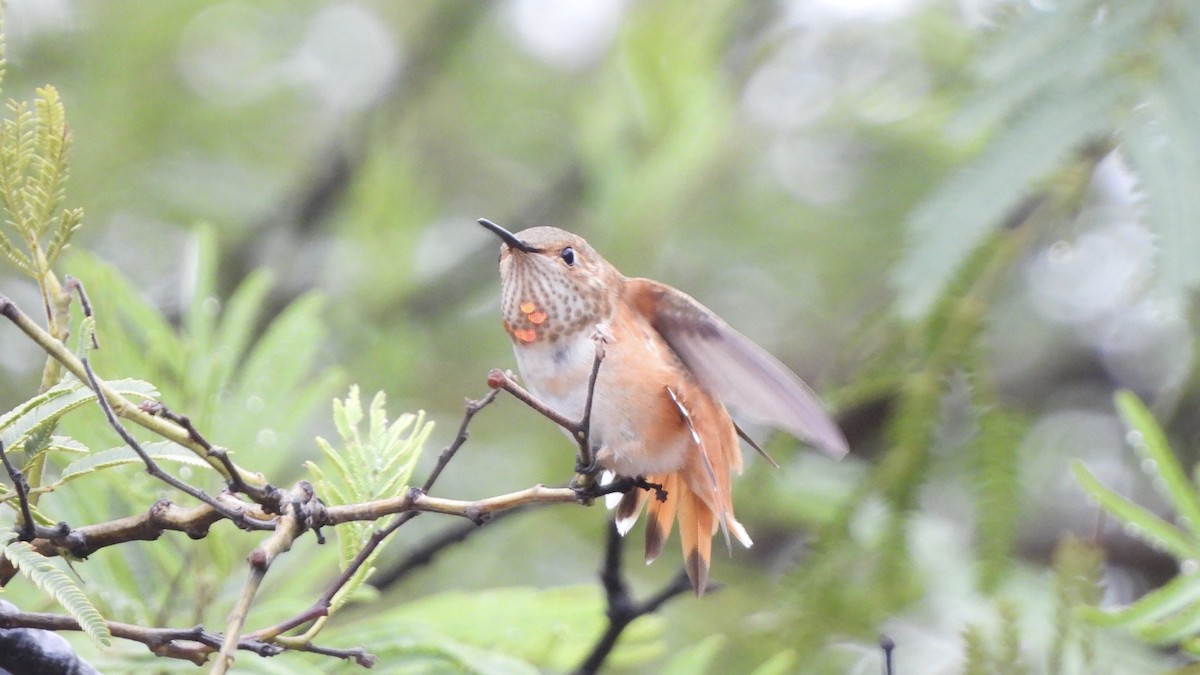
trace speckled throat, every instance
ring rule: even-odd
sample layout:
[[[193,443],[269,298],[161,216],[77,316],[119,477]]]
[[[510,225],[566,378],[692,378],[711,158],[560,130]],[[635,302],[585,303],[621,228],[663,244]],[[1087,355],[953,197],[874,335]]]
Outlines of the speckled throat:
[[[504,241],[500,249],[501,309],[505,330],[517,345],[550,344],[585,331],[590,334],[596,325],[610,318],[625,285],[625,278],[581,237],[555,227],[534,227],[522,231],[520,238],[497,226],[492,226]]]
[[[590,275],[569,275],[564,271],[553,269],[553,261],[546,261],[544,254],[512,251],[503,262],[502,314],[506,331],[517,344],[553,343],[582,331],[592,331],[595,325],[609,318],[613,310],[614,288],[609,284],[597,284],[598,278]],[[613,282],[619,285],[621,280],[618,276]]]

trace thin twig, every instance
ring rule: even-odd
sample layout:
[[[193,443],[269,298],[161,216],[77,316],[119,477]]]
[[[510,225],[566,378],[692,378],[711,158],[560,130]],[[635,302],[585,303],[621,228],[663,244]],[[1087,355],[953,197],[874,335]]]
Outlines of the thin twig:
[[[191,438],[186,430],[171,421],[149,414],[100,380],[97,395],[105,400],[113,413],[134,423],[153,433],[190,449],[203,458],[226,479],[230,479],[225,466],[207,452]],[[90,380],[81,359],[69,350],[63,343],[32,320],[14,303],[0,293],[0,316],[4,316],[51,357],[83,383]],[[236,469],[243,481],[255,484],[265,483],[261,476]]]
[[[499,394],[498,390],[493,389],[480,399],[467,401],[464,415],[454,441],[441,452],[434,468],[422,487],[422,491],[428,493],[445,468],[469,437],[468,427],[475,415],[481,410],[493,402]]]
[[[883,652],[884,660],[884,675],[894,675],[894,670],[893,653],[896,646],[895,641],[889,636],[881,634],[879,643],[880,647]]]
[[[372,576],[369,583],[377,589],[385,589],[398,583],[413,572],[431,563],[442,551],[465,540],[476,533],[483,531],[478,525],[472,522],[457,522],[417,545],[408,549],[403,558],[397,561],[388,568]],[[500,520],[524,512],[523,506],[494,513],[489,520],[489,526]]]
[[[289,493],[287,502],[283,507],[274,532],[248,556],[250,571],[240,597],[228,616],[224,642],[210,672],[214,675],[222,675],[232,668],[242,629],[261,584],[275,559],[290,550],[296,538],[304,532],[307,519],[304,513],[304,505],[317,500],[311,484],[302,481]]]
[[[214,457],[224,466],[228,476],[227,485],[231,491],[244,493],[256,502],[262,504],[272,511],[277,513],[280,507],[281,492],[268,483],[264,485],[251,485],[247,483],[225,449],[216,447],[201,435],[187,415],[176,413],[160,402],[148,401],[139,406],[144,411],[176,423],[186,431],[190,439],[202,448],[209,457]]]
[[[605,338],[598,334],[594,337],[595,347],[595,355],[591,371],[590,371],[583,415],[574,434],[579,447],[579,465],[586,467],[594,467],[595,461],[590,443],[591,422],[595,389],[602,361],[605,357]]]
[[[598,332],[594,337],[595,355],[587,386],[584,410],[579,421],[570,420],[541,401],[516,382],[510,373],[496,369],[490,370],[487,381],[491,388],[505,390],[532,409],[567,431],[577,443],[576,474],[571,486],[579,491],[578,501],[585,505],[591,505],[595,496],[595,475],[597,468],[590,437],[592,412],[596,385],[601,365],[605,355],[605,337]],[[626,491],[631,488],[619,488],[614,486],[608,491]]]
[[[84,316],[88,318],[94,318],[93,309],[82,282],[78,279],[68,274],[64,276],[63,290],[69,294],[73,289],[78,297]],[[93,349],[100,349],[96,330],[90,330],[90,339]]]
[[[144,513],[86,526],[40,533],[30,543],[41,556],[52,557],[66,553],[77,559],[84,559],[101,548],[133,541],[156,541],[164,531],[181,531],[193,539],[204,538],[213,524],[224,519],[223,515],[206,502],[191,508],[180,507],[165,499],[160,499]],[[17,572],[10,560],[0,558],[0,586],[4,586]],[[253,509],[254,505],[240,502],[231,494],[222,494],[218,498],[231,504],[231,508]]]
[[[579,423],[569,419],[550,408],[517,383],[510,373],[497,369],[493,369],[488,373],[487,384],[494,389],[502,389],[512,395],[527,406],[539,414],[565,429],[573,435],[579,430]]]
[[[53,527],[49,527],[38,525],[33,518],[29,496],[32,489],[23,473],[12,463],[5,450],[3,442],[0,442],[0,459],[14,486],[22,519],[18,532],[18,541],[31,542],[39,538],[55,538],[64,537],[71,532],[70,526],[64,522],[59,522]],[[11,564],[4,558],[0,558],[0,565]]]
[[[275,522],[253,518],[244,511],[234,511],[203,491],[188,484],[165,471],[146,453],[139,443],[119,421],[101,390],[100,384],[86,357],[82,361],[86,377],[93,391],[97,393],[97,399],[110,425],[143,461],[149,474],[196,499],[208,504],[240,527],[247,530],[258,529],[263,530],[274,529]]]
[[[307,643],[301,646],[295,647],[288,646],[288,650],[306,652],[348,660],[353,660],[358,665],[365,668],[373,668],[377,663],[378,659],[372,654],[361,648],[354,648],[344,649],[321,647],[311,643]]]
[[[0,458],[3,462],[4,467],[13,483],[18,499],[22,520],[18,534],[19,540],[28,542],[34,539],[36,535],[36,529],[28,499],[28,494],[30,487],[24,476],[10,460],[5,450],[3,442],[0,440]]]
[[[613,520],[609,525],[604,567],[601,573],[601,580],[606,593],[608,626],[576,672],[582,675],[590,675],[598,671],[610,654],[622,632],[636,619],[655,612],[670,599],[691,589],[691,583],[685,571],[681,569],[669,583],[658,592],[642,603],[636,603],[631,597],[622,572],[622,538]]]
[[[273,626],[259,630],[254,634],[259,638],[272,640],[290,630],[327,615],[335,596],[358,572],[378,547],[393,533],[421,513],[417,503],[432,500],[427,495],[446,467],[469,437],[468,427],[477,413],[495,400],[499,392],[494,389],[479,399],[467,401],[463,417],[455,438],[440,454],[436,465],[422,487],[411,489],[402,497],[383,500],[387,505],[383,508],[395,508],[379,515],[372,515],[365,518],[348,518],[352,520],[376,520],[390,513],[399,514],[386,525],[372,532],[363,546],[337,577],[329,583],[315,602],[302,612]],[[489,515],[503,509],[492,509],[474,502],[462,504],[461,512],[455,514],[470,518],[478,526],[485,512]],[[330,507],[325,511],[323,524],[336,525],[346,516],[340,507]],[[434,500],[443,505],[452,500]],[[506,508],[515,508],[519,503]]]
[[[221,634],[205,631],[202,626],[187,629],[153,628],[112,621],[105,621],[110,633],[115,637],[145,644],[155,655],[186,660],[201,666],[222,643],[224,638]],[[82,629],[76,619],[66,615],[26,612],[0,612],[0,629],[29,628],[54,631],[78,631]],[[251,639],[243,639],[238,642],[238,649],[253,652],[261,656],[274,656],[284,651],[285,647]]]

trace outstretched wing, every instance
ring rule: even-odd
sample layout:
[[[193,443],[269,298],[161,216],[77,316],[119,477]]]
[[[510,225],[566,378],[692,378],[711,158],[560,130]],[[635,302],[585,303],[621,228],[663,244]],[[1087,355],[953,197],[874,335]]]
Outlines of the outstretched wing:
[[[737,331],[693,298],[673,288],[651,280],[636,278],[629,279],[625,289],[626,298],[632,306],[642,313],[704,386],[716,394],[727,406],[749,418],[788,432],[839,460],[848,452],[847,440],[812,390],[795,374],[770,354]]]

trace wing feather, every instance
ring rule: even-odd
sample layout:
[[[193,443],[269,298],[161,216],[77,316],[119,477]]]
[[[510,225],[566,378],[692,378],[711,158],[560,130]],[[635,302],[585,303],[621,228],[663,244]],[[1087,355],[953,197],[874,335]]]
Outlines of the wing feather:
[[[814,392],[794,373],[766,351],[737,331],[693,298],[673,288],[648,279],[629,279],[625,287],[626,299],[645,316],[703,386],[715,393],[727,406],[749,418],[788,432],[835,458],[842,458],[848,451],[847,441]]]

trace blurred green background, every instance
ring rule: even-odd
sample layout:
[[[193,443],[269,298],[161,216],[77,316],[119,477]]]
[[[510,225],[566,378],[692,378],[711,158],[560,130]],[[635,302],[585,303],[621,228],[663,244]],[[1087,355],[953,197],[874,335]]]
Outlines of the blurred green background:
[[[1065,532],[1092,539],[1106,551],[1106,602],[1125,603],[1174,574],[1177,563],[1100,517],[1066,469],[1079,457],[1106,483],[1154,510],[1168,508],[1128,447],[1111,396],[1120,387],[1141,395],[1189,457],[1196,445],[1194,373],[1200,158],[1200,16],[1191,2],[939,0],[647,1],[178,2],[9,0],[7,97],[27,99],[45,82],[59,88],[75,138],[67,203],[87,213],[71,252],[57,267],[87,283],[104,343],[95,359],[104,377],[145,377],[243,465],[282,485],[303,476],[302,461],[318,456],[312,436],[333,437],[328,401],[352,383],[388,393],[391,412],[424,410],[438,422],[417,479],[454,434],[465,398],[483,395],[487,370],[515,366],[498,314],[497,241],[473,222],[484,216],[515,230],[550,223],[583,235],[626,275],[651,277],[685,290],[786,362],[834,405],[854,450],[837,465],[781,436],[767,444],[783,467],[774,471],[751,453],[734,497],[756,547],[713,556],[720,593],[673,601],[623,661],[630,672],[689,672],[689,662],[712,672],[879,672],[878,632],[896,639],[901,674],[962,672],[970,626],[1016,625],[1031,672],[1042,672],[1057,634],[1049,565]],[[445,591],[592,584],[601,560],[606,515],[598,508],[547,507],[496,522],[383,593],[390,608]],[[476,498],[571,478],[574,449],[545,421],[504,396],[473,423],[471,439],[435,491],[443,497]],[[188,353],[190,316],[215,317],[256,269],[268,272],[258,331],[301,297],[316,319],[287,331],[297,355],[259,368],[256,382],[208,391],[193,381],[205,353]],[[43,358],[10,327],[0,327],[0,410],[12,407],[35,392]],[[180,354],[139,354],[138,323],[113,306],[119,277],[182,331]],[[220,621],[254,536],[223,530],[206,609],[175,625]],[[1108,672],[1151,672],[1187,661],[1173,651],[1151,651],[1119,631],[1097,644]],[[454,521],[427,515],[401,530],[378,565],[382,568]],[[673,575],[680,560],[674,543],[654,566],[629,565],[637,590],[647,595]],[[0,267],[0,290],[36,316],[37,287]],[[131,512],[101,479],[74,492],[107,504],[109,518]],[[334,573],[329,560],[296,564],[304,588],[316,589]],[[330,665],[289,655],[247,668]],[[1060,672],[1089,672],[1083,649]],[[570,666],[521,654],[541,668]]]

